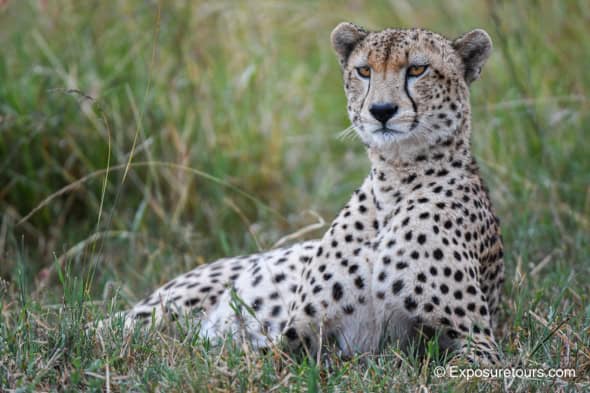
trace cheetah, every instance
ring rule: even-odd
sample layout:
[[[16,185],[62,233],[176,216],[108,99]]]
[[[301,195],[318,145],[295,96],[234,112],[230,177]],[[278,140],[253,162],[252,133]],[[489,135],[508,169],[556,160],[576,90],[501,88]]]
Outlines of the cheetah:
[[[343,355],[378,352],[386,341],[398,342],[402,347],[423,335],[437,335],[440,345],[474,362],[498,364],[499,352],[492,332],[496,321],[503,278],[503,252],[499,226],[470,150],[471,118],[468,86],[477,79],[491,51],[491,40],[483,30],[474,30],[452,41],[438,34],[422,29],[391,29],[372,33],[351,23],[341,23],[331,33],[332,44],[341,64],[350,120],[359,138],[367,148],[372,170],[338,215],[322,238],[255,255],[224,259],[200,267],[173,280],[142,301],[124,316],[126,327],[187,316],[198,321],[202,335],[214,338],[232,334],[235,338],[248,340],[256,347],[265,347],[284,340],[291,348],[304,347],[314,352],[320,349],[322,342],[335,342]]]
[[[173,279],[139,302],[130,311],[117,313],[113,317],[100,321],[95,326],[91,322],[88,327],[102,335],[110,324],[122,318],[125,331],[130,332],[136,327],[145,327],[153,325],[157,328],[172,325],[168,322],[188,319],[203,322],[202,330],[210,335],[213,331],[208,316],[214,313],[225,301],[228,308],[234,305],[230,303],[231,292],[227,288],[232,288],[241,276],[248,280],[249,289],[254,293],[269,292],[270,299],[276,301],[272,313],[273,318],[281,316],[280,308],[284,307],[285,313],[283,319],[275,324],[277,328],[286,326],[286,317],[287,304],[281,304],[282,293],[295,293],[303,264],[312,257],[318,242],[316,239],[303,242],[257,254],[223,258],[214,262],[202,265]],[[251,307],[257,310],[262,301],[257,295],[252,301]]]
[[[304,346],[315,352],[322,339],[334,339],[344,355],[379,351],[384,342],[396,342],[405,348],[412,340],[437,336],[439,345],[474,363],[495,365],[500,363],[499,350],[493,335],[503,282],[503,249],[499,225],[470,149],[471,117],[468,86],[477,79],[492,49],[491,39],[485,31],[476,29],[453,40],[423,29],[391,29],[372,33],[351,23],[341,23],[331,34],[332,43],[341,65],[350,119],[358,136],[367,148],[372,168],[362,187],[340,213],[318,245],[314,257],[304,265],[284,336],[292,347]]]

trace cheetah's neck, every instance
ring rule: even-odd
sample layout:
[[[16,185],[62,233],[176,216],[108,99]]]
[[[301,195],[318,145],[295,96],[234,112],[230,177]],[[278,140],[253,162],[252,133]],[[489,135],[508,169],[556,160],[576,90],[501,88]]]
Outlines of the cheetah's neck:
[[[469,147],[469,139],[459,134],[450,137],[435,145],[422,150],[404,151],[403,155],[392,157],[390,152],[388,156],[383,153],[369,148],[368,152],[372,165],[370,176],[371,182],[371,191],[377,211],[377,218],[381,220],[392,212],[402,199],[407,198],[419,197],[427,191],[424,190],[436,182],[454,182],[465,177],[478,176],[476,164]]]

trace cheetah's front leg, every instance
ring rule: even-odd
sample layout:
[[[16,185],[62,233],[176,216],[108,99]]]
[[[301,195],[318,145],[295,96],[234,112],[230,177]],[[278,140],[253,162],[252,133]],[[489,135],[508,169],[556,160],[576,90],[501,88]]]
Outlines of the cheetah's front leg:
[[[295,300],[290,308],[290,319],[284,334],[291,349],[302,347],[310,354],[314,354],[325,345],[334,345],[340,354],[346,357],[365,352],[374,352],[378,347],[380,336],[370,294],[371,274],[370,255],[373,251],[368,247],[361,246],[352,251],[347,259],[341,259],[336,262],[318,255],[305,269],[303,275],[303,282],[298,289]]]
[[[379,226],[375,214],[377,210],[372,192],[372,175],[369,175],[361,187],[353,195],[350,201],[341,211],[317,247],[315,255],[306,262],[299,279],[300,283],[289,309],[289,321],[283,333],[290,348],[305,346],[312,354],[318,350],[320,341],[334,339],[343,355],[369,351],[375,347],[375,340],[378,340],[373,324],[375,320],[370,297],[372,248],[371,243],[376,236]]]
[[[451,350],[473,363],[483,365],[498,365],[500,361],[498,347],[493,336],[487,300],[481,289],[476,276],[476,261],[464,260],[459,263],[447,260],[442,249],[435,247],[431,252],[420,256],[419,260],[413,260],[402,252],[391,250],[384,251],[375,263],[372,286],[374,307],[380,312],[387,339],[398,339],[408,337],[399,333],[408,327],[407,321],[411,322],[413,332],[440,332],[439,343],[443,350]]]

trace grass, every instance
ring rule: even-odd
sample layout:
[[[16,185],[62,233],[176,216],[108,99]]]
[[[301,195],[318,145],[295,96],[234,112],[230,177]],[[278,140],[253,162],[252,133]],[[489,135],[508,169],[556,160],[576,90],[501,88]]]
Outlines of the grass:
[[[589,42],[587,38],[590,8],[585,0],[504,2],[412,1],[287,2],[256,0],[250,2],[11,0],[0,3],[0,306],[0,390],[227,391],[398,391],[424,389],[432,391],[569,391],[590,389],[590,159]],[[336,137],[348,124],[337,62],[329,46],[329,31],[344,19],[372,28],[422,26],[453,37],[474,27],[486,28],[495,42],[495,52],[471,92],[474,115],[474,148],[503,226],[507,272],[499,340],[512,365],[575,368],[577,377],[482,381],[435,377],[432,370],[445,362],[432,346],[425,359],[391,349],[381,356],[344,361],[332,356],[329,366],[304,359],[294,359],[277,349],[261,355],[228,342],[216,349],[189,331],[177,337],[155,332],[139,333],[125,340],[120,333],[99,342],[80,333],[87,321],[126,307],[176,274],[217,257],[268,249],[283,236],[317,221],[310,210],[330,221],[368,171],[368,161],[360,144]],[[326,227],[305,235],[319,237]]]

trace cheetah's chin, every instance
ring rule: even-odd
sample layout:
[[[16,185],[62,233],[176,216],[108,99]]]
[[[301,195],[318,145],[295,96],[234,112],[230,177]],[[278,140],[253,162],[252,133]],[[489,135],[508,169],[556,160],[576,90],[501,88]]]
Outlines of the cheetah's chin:
[[[411,132],[401,131],[397,129],[387,128],[380,128],[378,129],[372,130],[368,136],[368,145],[372,147],[379,148],[387,148],[393,144],[397,144],[402,141],[408,138],[411,134]]]
[[[381,129],[374,130],[373,133],[376,134],[381,134],[385,135],[392,134],[396,134],[401,135],[399,134],[404,134],[406,133],[395,129],[387,128],[379,128]]]

